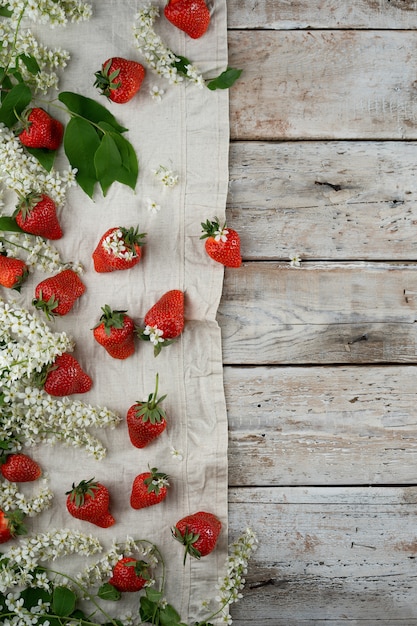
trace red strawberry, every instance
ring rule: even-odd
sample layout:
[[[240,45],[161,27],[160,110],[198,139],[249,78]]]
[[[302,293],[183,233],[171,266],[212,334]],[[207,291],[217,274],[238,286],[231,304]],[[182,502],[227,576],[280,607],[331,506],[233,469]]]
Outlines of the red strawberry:
[[[68,492],[66,492],[67,498],[66,504],[68,512],[74,517],[83,521],[87,521],[100,527],[105,528],[112,526],[116,521],[109,512],[109,502],[110,498],[108,490],[104,485],[98,482],[94,482],[94,478],[87,481],[81,481],[76,487],[73,482],[72,489]]]
[[[95,74],[96,79],[94,85],[100,90],[102,94],[115,103],[125,103],[132,99],[134,95],[138,92],[145,76],[145,69],[140,63],[119,57],[113,57],[103,63],[101,71],[97,71]]]
[[[110,356],[117,359],[126,359],[134,353],[135,349],[135,325],[133,320],[126,313],[126,311],[112,311],[108,304],[101,308],[103,313],[98,324],[94,327],[93,332],[94,337],[98,343],[104,347]]]
[[[226,223],[221,229],[219,221],[216,217],[215,220],[210,222],[208,219],[206,223],[201,224],[204,233],[200,239],[206,239],[205,246],[206,252],[211,258],[227,267],[240,267],[242,260],[240,252],[240,237],[236,231],[226,227]]]
[[[0,285],[20,291],[22,284],[28,275],[29,271],[27,265],[22,260],[0,254]]]
[[[37,480],[41,475],[41,468],[35,461],[25,454],[19,453],[13,453],[7,455],[0,468],[3,477],[12,482],[29,482]]]
[[[158,472],[156,468],[152,468],[150,471],[139,474],[134,480],[133,482],[130,500],[131,507],[135,509],[140,509],[155,505],[164,500],[167,494],[167,487],[169,487],[168,477],[166,474]]]
[[[41,281],[35,288],[35,299],[31,302],[35,307],[43,311],[49,319],[55,315],[65,316],[72,308],[76,300],[84,293],[86,288],[76,272],[71,269],[66,269],[54,276]]]
[[[215,546],[222,527],[220,520],[214,515],[210,513],[200,511],[185,517],[178,521],[172,531],[173,537],[185,546],[184,563],[188,554],[198,559],[212,552]]]
[[[25,129],[19,134],[19,138],[22,144],[31,148],[44,148],[50,150],[57,150],[61,143],[63,135],[64,129],[63,125],[57,120],[53,118],[42,108],[33,108],[26,113],[24,121]]]
[[[100,240],[92,255],[94,263],[94,267],[97,272],[102,273],[128,269],[136,265],[140,261],[142,254],[141,246],[145,245],[142,240],[145,235],[144,233],[138,233],[138,229],[131,228],[113,227],[106,231]]]
[[[206,31],[210,23],[210,12],[204,0],[169,0],[164,9],[165,16],[171,23],[194,39],[200,38]]]
[[[127,413],[127,421],[129,436],[132,444],[138,448],[143,448],[160,435],[166,429],[166,415],[164,410],[159,404],[167,397],[165,395],[157,399],[158,386],[159,378],[157,373],[156,378],[156,385],[154,393],[149,395],[148,400],[144,402],[139,401],[130,407]]]
[[[112,576],[109,580],[109,583],[119,591],[122,592],[133,592],[141,590],[150,578],[148,569],[148,565],[146,562],[137,560],[131,557],[122,557],[116,564],[113,569]]]
[[[154,353],[156,357],[163,347],[172,343],[170,340],[178,336],[182,333],[184,326],[184,293],[179,290],[172,290],[165,293],[151,309],[146,314],[144,320],[145,328],[140,335],[142,339],[150,341],[154,344]]]
[[[74,394],[87,392],[91,389],[92,381],[90,377],[84,372],[76,359],[70,353],[64,353],[56,357],[52,365],[49,366],[43,386],[44,390],[50,395],[59,397]]]
[[[50,197],[45,194],[41,194],[31,193],[20,202],[18,206],[15,215],[16,223],[26,232],[53,240],[59,239],[64,235],[57,218],[56,211],[56,204]]]
[[[24,515],[22,511],[18,509],[6,512],[0,509],[0,543],[4,543],[17,536],[26,534],[27,530],[23,523]]]

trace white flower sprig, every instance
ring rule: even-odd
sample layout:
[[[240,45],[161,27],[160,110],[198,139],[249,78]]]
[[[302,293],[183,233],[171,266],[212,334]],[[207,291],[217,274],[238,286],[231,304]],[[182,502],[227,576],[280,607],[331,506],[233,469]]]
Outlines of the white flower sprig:
[[[154,5],[149,4],[137,13],[134,18],[133,33],[137,48],[151,68],[156,74],[168,80],[170,84],[181,84],[185,78],[202,89],[205,85],[204,79],[196,67],[190,63],[186,63],[183,68],[179,71],[179,65],[182,59],[176,55],[165,45],[160,36],[155,33],[154,26],[155,20],[160,16],[159,8]]]
[[[160,166],[155,170],[153,172],[158,180],[166,187],[171,188],[175,187],[178,184],[179,178],[178,174],[174,173],[173,171],[162,165],[158,165]]]
[[[21,510],[26,516],[31,517],[35,516],[48,508],[51,504],[53,497],[53,492],[48,488],[46,480],[37,494],[29,498],[19,491],[16,484],[6,481],[0,481],[0,508],[4,511],[10,511],[17,508]]]

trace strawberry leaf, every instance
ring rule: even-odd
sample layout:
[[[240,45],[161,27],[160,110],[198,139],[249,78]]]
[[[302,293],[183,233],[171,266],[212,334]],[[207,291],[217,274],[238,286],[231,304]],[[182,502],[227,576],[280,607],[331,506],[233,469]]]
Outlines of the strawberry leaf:
[[[0,231],[15,232],[21,232],[19,233],[25,232],[19,227],[14,218],[6,216],[2,216],[4,217],[0,217]]]
[[[116,132],[121,133],[126,132],[128,129],[120,125],[115,118],[112,113],[103,106],[94,100],[81,95],[70,92],[61,92],[57,98],[67,107],[69,111],[77,116],[85,119],[98,125],[102,122],[109,124]]]
[[[95,129],[87,120],[76,117],[73,117],[66,126],[64,137],[64,149],[70,164],[78,170],[76,176],[77,181],[80,186],[90,198],[92,198],[97,180],[96,171],[94,164],[94,157],[96,152],[100,145],[100,139]]]
[[[9,128],[13,127],[16,123],[18,118],[17,117],[30,103],[32,99],[31,89],[23,84],[18,84],[11,88],[11,89],[4,99],[0,108],[0,122],[2,122]]]
[[[49,172],[51,170],[55,160],[56,155],[56,151],[52,150],[37,148],[26,148],[28,152],[34,156],[44,168],[46,170]]]
[[[226,89],[232,86],[240,76],[243,71],[238,69],[232,68],[228,68],[217,77],[211,80],[207,83],[207,87],[211,90],[222,89]]]
[[[96,173],[96,177],[99,182],[103,192],[104,197],[105,196],[111,184],[117,180],[115,174],[122,164],[121,156],[117,146],[114,140],[109,134],[105,134],[102,138],[100,144],[95,153],[94,158],[94,164]]]

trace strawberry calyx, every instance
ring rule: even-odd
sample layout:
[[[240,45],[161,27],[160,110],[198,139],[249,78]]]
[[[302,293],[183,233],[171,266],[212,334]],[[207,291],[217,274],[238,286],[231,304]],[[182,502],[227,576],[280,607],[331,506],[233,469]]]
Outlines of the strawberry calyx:
[[[203,233],[200,239],[204,239],[212,237],[218,241],[226,241],[228,232],[226,223],[225,222],[221,228],[220,225],[220,221],[216,216],[213,221],[208,220],[204,223],[205,222],[201,223]]]
[[[120,68],[117,69],[111,72],[110,69],[113,63],[113,59],[109,59],[102,69],[94,73],[95,77],[94,87],[98,88],[103,96],[109,97],[111,91],[119,88],[122,84],[120,80],[117,80],[120,74]]]
[[[101,316],[99,321],[94,328],[97,328],[103,324],[106,335],[111,335],[111,328],[122,329],[124,326],[124,321],[127,310],[112,310],[110,306],[106,304],[102,309],[103,313]]]
[[[147,493],[154,493],[156,496],[159,495],[161,487],[169,487],[169,476],[162,472],[158,472],[157,468],[149,468],[150,475],[143,481],[147,488]]]
[[[197,559],[201,559],[201,552],[193,546],[198,540],[200,538],[200,534],[194,533],[186,526],[184,533],[183,533],[175,526],[171,528],[172,536],[183,545],[185,546],[183,563],[185,566],[187,555],[189,555]]]
[[[145,423],[149,421],[152,424],[160,423],[164,419],[166,419],[166,414],[164,409],[159,404],[166,398],[166,394],[159,398],[157,397],[158,391],[159,377],[156,373],[156,383],[154,392],[149,395],[147,401],[143,402],[137,401],[137,409],[135,413],[135,417],[142,420]]]
[[[32,192],[27,195],[21,198],[19,202],[16,207],[16,209],[13,214],[13,217],[16,217],[20,212],[24,221],[30,214],[33,209],[42,199],[42,195],[36,192]]]
[[[27,534],[27,528],[24,523],[25,515],[22,510],[18,509],[14,509],[16,510],[4,512],[4,519],[7,523],[7,527],[12,537],[19,536]]]
[[[134,228],[132,227],[128,229],[122,227],[118,228],[122,233],[124,244],[125,242],[126,247],[132,251],[135,256],[136,254],[136,246],[142,247],[145,243],[143,239],[146,235],[146,233],[139,233],[138,227]]]
[[[59,301],[52,295],[49,300],[44,300],[42,297],[42,289],[39,292],[39,298],[34,298],[32,301],[32,305],[37,309],[43,311],[48,319],[51,320],[57,314],[53,311],[59,306]]]
[[[134,571],[137,576],[146,580],[150,580],[149,565],[146,561],[134,559],[128,561],[127,560],[123,563],[124,567],[130,567],[134,568]]]
[[[94,497],[95,493],[100,487],[93,477],[93,478],[87,481],[83,480],[76,486],[74,482],[72,485],[72,489],[64,494],[69,496],[71,501],[71,502],[75,503],[76,508],[82,507],[84,503],[87,496]]]

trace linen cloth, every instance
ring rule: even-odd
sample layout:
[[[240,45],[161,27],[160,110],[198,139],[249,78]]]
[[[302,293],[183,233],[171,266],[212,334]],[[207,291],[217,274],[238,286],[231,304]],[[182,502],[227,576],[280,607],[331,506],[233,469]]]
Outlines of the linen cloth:
[[[70,189],[66,205],[59,216],[65,236],[55,244],[65,260],[81,261],[85,269],[82,279],[87,289],[69,314],[52,322],[53,330],[66,332],[76,340],[74,355],[94,381],[90,392],[73,398],[112,409],[124,418],[116,430],[95,432],[109,449],[104,461],[95,461],[82,450],[43,446],[31,451],[48,473],[55,496],[52,508],[29,521],[30,531],[71,528],[96,535],[106,547],[128,535],[156,542],[164,556],[167,568],[166,596],[188,624],[201,617],[200,601],[216,595],[215,586],[227,554],[227,422],[223,388],[221,338],[216,316],[223,285],[223,267],[206,256],[199,223],[216,216],[224,218],[228,178],[228,91],[210,91],[186,82],[174,86],[152,73],[135,46],[132,29],[135,14],[146,2],[94,0],[91,21],[54,30],[41,26],[30,28],[48,47],[59,46],[69,51],[72,59],[62,76],[59,91],[73,91],[102,102],[128,130],[125,135],[137,151],[140,171],[136,192],[115,182],[104,198],[98,189],[92,201],[78,188]],[[124,361],[113,360],[93,339],[92,329],[99,319],[102,306],[125,310],[140,324],[147,310],[169,289],[185,290],[185,330],[179,340],[154,357],[152,344],[138,341],[135,355]],[[216,76],[227,67],[226,0],[217,0],[210,5],[212,17],[209,29],[201,39],[193,40],[167,22],[163,15],[164,2],[157,2],[161,15],[154,28],[169,48],[191,60],[207,78]],[[131,270],[106,274],[95,273],[91,255],[103,232],[114,226],[136,227],[147,236],[141,263]],[[140,92],[127,104],[117,105],[100,96],[93,85],[95,73],[111,55],[143,62],[148,71]],[[221,519],[223,528],[216,550],[199,561],[188,558],[183,568],[183,549],[171,536],[171,527],[183,516],[201,510],[211,511]],[[168,394],[163,404],[167,412],[168,430],[142,451],[131,446],[124,417],[131,405],[153,393],[156,372],[159,376],[159,395]],[[74,483],[94,477],[110,489],[110,510],[117,522],[106,530],[72,518],[65,509],[66,493]],[[142,510],[132,510],[129,501],[133,478],[151,466],[170,475],[171,488],[164,503]],[[179,184],[173,189],[164,188],[152,172],[161,164],[179,174]],[[21,301],[30,309],[35,285],[47,276],[36,271],[22,291]],[[154,84],[165,90],[161,103],[155,102],[148,92]],[[145,199],[150,198],[162,207],[156,215],[148,212]],[[125,602],[112,610],[108,602],[105,608],[118,617],[127,607]],[[65,123],[70,119],[65,112],[45,107]],[[183,452],[182,462],[171,455],[171,446]],[[58,170],[68,166],[62,155],[57,162]],[[65,561],[59,565],[63,571],[68,567]]]

